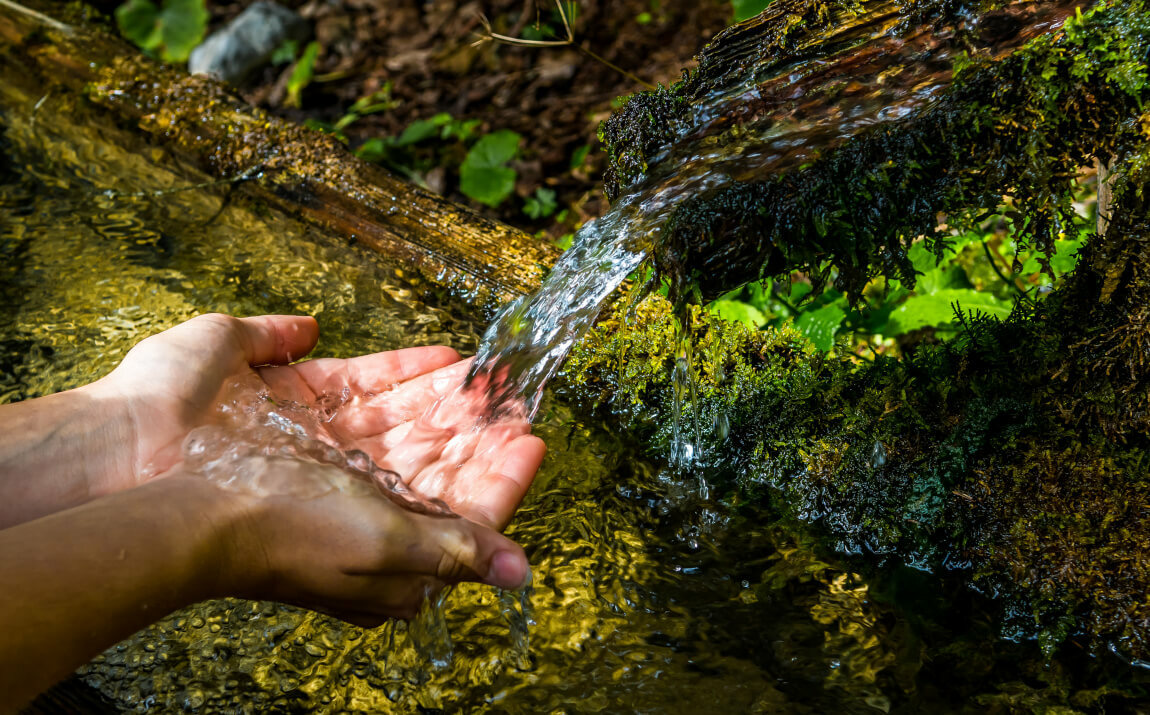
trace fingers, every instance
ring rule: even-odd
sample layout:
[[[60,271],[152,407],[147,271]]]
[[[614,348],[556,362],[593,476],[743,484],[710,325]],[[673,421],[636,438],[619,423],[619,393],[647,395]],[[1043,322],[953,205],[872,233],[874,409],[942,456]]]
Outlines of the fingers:
[[[428,577],[445,584],[474,581],[506,589],[519,588],[526,582],[528,568],[526,558],[520,546],[494,530],[462,518],[443,518],[405,512],[408,524],[401,533],[395,534],[384,544],[377,563],[371,566],[371,572],[380,576],[380,586],[399,575],[407,575],[409,581],[425,584]],[[344,570],[355,575],[356,570]]]
[[[349,387],[357,394],[376,393],[393,388],[398,383],[402,383],[459,361],[461,356],[453,349],[447,346],[424,346],[377,353],[348,359],[318,359],[292,366],[297,375],[309,384],[316,393],[337,392],[344,387]]]
[[[532,435],[524,435],[514,439],[503,448],[491,456],[486,473],[478,475],[459,474],[450,502],[455,511],[478,523],[500,530],[506,526],[528,490],[541,464],[546,452],[546,444],[540,439]]]
[[[349,439],[361,439],[374,437],[422,416],[429,405],[448,395],[462,383],[471,364],[471,360],[458,360],[452,363],[442,364],[428,372],[407,379],[393,389],[387,389],[391,384],[382,385],[382,391],[342,410],[336,421],[338,428]],[[442,405],[435,417],[448,416],[453,423],[460,423],[469,415],[475,414],[475,408],[459,409],[454,405]],[[442,353],[433,356],[436,360],[426,360],[422,366],[428,366],[457,354],[452,349],[449,353]],[[443,427],[438,420],[428,422],[428,426]],[[310,363],[297,366],[302,368]]]
[[[313,349],[319,337],[318,325],[315,319],[309,316],[267,315],[230,320],[230,326],[235,330],[248,364],[256,365],[286,364],[303,357]]]

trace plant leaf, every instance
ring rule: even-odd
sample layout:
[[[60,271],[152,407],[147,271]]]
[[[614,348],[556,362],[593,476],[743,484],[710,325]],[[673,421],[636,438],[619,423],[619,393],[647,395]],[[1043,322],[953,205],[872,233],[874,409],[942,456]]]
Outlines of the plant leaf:
[[[732,4],[734,11],[734,22],[741,22],[759,14],[769,6],[772,0],[732,0]]]
[[[296,64],[288,81],[287,88],[287,95],[284,101],[284,106],[297,108],[301,106],[301,92],[310,82],[313,76],[315,63],[317,59],[320,48],[319,42],[312,41],[308,44]]]
[[[887,328],[889,335],[901,334],[929,326],[948,326],[954,323],[955,311],[954,304],[958,305],[964,313],[969,312],[987,313],[999,318],[1006,318],[1014,308],[1012,302],[999,299],[992,294],[969,289],[947,289],[924,295],[913,295],[892,311]]]
[[[513,191],[517,173],[504,165],[516,155],[521,138],[519,134],[509,130],[501,130],[484,136],[473,146],[460,168],[460,190],[471,198],[492,207],[499,206]]]
[[[729,300],[715,300],[707,307],[708,311],[728,321],[742,323],[753,328],[759,328],[769,321],[764,313],[754,306],[741,301]]]
[[[846,311],[841,303],[837,301],[826,305],[816,310],[805,311],[800,314],[795,323],[795,328],[808,337],[819,351],[828,351],[834,346],[834,339],[846,315]]]
[[[150,0],[129,0],[117,7],[114,14],[121,32],[128,40],[145,50],[155,50],[160,40],[160,34],[155,32],[160,12],[156,5]]]
[[[159,17],[159,22],[162,29],[162,44],[161,55],[166,62],[185,62],[194,48],[203,40],[210,15],[205,7],[204,0],[164,0]]]

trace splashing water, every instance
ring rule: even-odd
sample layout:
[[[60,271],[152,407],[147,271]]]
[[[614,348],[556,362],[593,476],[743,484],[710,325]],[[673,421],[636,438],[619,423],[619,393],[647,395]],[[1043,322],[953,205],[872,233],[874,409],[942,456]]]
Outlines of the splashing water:
[[[378,400],[386,395],[355,395],[346,387],[337,394],[321,394],[310,404],[275,398],[261,378],[251,374],[231,379],[223,388],[210,422],[191,431],[182,443],[182,461],[174,469],[201,476],[226,489],[262,497],[281,496],[310,500],[335,491],[356,496],[382,496],[409,511],[440,518],[460,518],[441,498],[426,496],[436,485],[425,485],[423,493],[408,486],[411,477],[380,466],[364,451],[344,448],[331,427],[345,405],[355,400]],[[443,395],[412,421],[403,441],[414,451],[440,447],[460,467],[469,459],[488,457],[476,440],[480,432],[492,429],[491,420],[468,415],[466,407],[477,402],[462,388]],[[436,592],[429,588],[417,616],[406,627],[408,639],[427,665],[438,670],[449,666],[455,650],[444,614],[451,587]],[[521,670],[528,667],[527,625],[530,612],[530,587],[513,592],[500,592],[501,611],[510,629],[514,661]]]
[[[659,245],[660,231],[681,200],[708,196],[739,182],[759,181],[791,171],[866,131],[914,117],[931,105],[951,83],[954,60],[962,53],[997,59],[1062,22],[1073,10],[1073,0],[1050,3],[1020,2],[1000,10],[985,25],[1012,27],[1010,32],[973,33],[939,32],[930,24],[904,26],[898,5],[875,1],[865,13],[845,12],[834,31],[809,33],[772,61],[755,62],[756,43],[731,43],[735,54],[721,58],[720,66],[743,68],[726,74],[707,95],[693,97],[689,112],[675,120],[663,149],[649,160],[646,170],[604,216],[582,227],[539,291],[506,307],[486,331],[470,376],[495,375],[488,397],[495,406],[524,397],[530,418],[537,411],[542,390],[615,293]],[[671,448],[672,462],[684,467],[699,456],[700,433],[693,365],[689,347],[689,314],[680,310],[673,384],[676,409]],[[628,298],[635,303],[653,288],[653,279],[637,286]],[[724,439],[730,426],[718,417],[712,428]],[[682,411],[689,411],[694,430],[682,429]],[[966,30],[979,30],[981,18],[970,18]]]

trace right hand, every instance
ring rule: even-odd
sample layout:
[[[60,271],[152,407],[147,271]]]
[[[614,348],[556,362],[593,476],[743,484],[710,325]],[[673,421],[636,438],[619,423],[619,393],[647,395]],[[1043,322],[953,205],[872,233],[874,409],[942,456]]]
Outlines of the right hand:
[[[288,459],[258,457],[263,464],[248,464],[247,468],[276,470],[277,478],[290,482],[328,480],[337,487],[312,498],[287,495],[261,496],[231,492],[204,482],[218,493],[217,500],[232,518],[221,519],[228,577],[218,590],[229,595],[291,603],[332,615],[357,625],[374,628],[390,618],[412,618],[425,598],[446,585],[470,580],[506,589],[520,588],[527,582],[528,562],[520,546],[493,530],[465,519],[427,516],[406,510],[370,489],[345,488],[348,475],[333,467]]]

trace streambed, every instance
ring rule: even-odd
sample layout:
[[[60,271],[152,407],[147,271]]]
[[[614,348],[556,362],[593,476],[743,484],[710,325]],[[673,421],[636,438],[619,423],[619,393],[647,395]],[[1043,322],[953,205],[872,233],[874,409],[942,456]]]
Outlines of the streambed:
[[[276,604],[226,600],[206,602],[173,614],[95,659],[66,688],[112,711],[289,712],[894,712],[1027,711],[1051,708],[1139,710],[1148,678],[1115,658],[1092,658],[1069,647],[1047,664],[1035,644],[1002,640],[988,606],[958,583],[908,569],[879,571],[817,551],[803,532],[773,522],[768,511],[712,489],[710,501],[696,496],[694,479],[649,460],[633,437],[574,409],[563,395],[546,394],[536,421],[550,455],[508,534],[524,545],[536,573],[529,663],[518,662],[492,590],[467,586],[448,599],[447,624],[456,644],[452,665],[436,670],[420,659],[401,630],[362,630],[327,617]],[[201,312],[314,314],[324,333],[315,355],[342,357],[412,345],[446,343],[466,353],[475,351],[486,318],[406,278],[402,269],[251,202],[226,187],[170,192],[203,180],[158,149],[127,152],[89,137],[60,134],[19,116],[7,115],[0,197],[0,401],[11,402],[77,386],[108,372],[134,342]],[[49,97],[41,111],[64,111]]]

